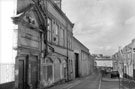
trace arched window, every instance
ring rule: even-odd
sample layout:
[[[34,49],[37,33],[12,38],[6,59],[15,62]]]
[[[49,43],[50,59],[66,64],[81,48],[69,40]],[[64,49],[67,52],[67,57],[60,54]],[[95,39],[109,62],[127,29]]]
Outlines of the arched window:
[[[53,60],[50,58],[46,58],[45,61],[46,65],[47,64],[53,63]]]
[[[53,79],[53,60],[50,58],[46,58],[45,61],[45,63],[43,67],[43,71],[45,80],[48,81]]]
[[[55,60],[54,67],[54,77],[55,81],[61,80],[60,79],[60,61],[61,63],[60,59],[56,58]]]

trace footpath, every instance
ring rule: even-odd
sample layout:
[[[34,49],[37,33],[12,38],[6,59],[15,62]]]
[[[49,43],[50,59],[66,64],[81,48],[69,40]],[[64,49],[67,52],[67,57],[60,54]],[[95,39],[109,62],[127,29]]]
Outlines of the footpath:
[[[121,85],[121,89],[135,89],[135,81],[133,80],[128,79],[126,78],[122,78],[120,82]]]
[[[119,89],[135,89],[135,80],[133,80],[125,78],[119,78],[121,79],[117,78],[110,78],[110,76],[105,76],[107,77],[102,77],[102,81],[110,82],[113,81],[111,82],[115,81],[114,82],[116,81],[117,83],[117,80],[120,86]]]
[[[81,83],[85,80],[89,78],[92,78],[95,74],[96,73],[98,72],[95,72],[90,75],[85,77],[77,78],[71,81],[67,82],[63,84],[60,84],[52,86],[46,89],[70,89],[75,86]]]

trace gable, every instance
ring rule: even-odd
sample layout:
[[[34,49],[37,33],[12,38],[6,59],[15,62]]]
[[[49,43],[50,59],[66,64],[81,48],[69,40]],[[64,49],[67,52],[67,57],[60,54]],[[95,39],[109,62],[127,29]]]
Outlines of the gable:
[[[39,27],[39,24],[38,19],[36,13],[32,10],[26,12],[24,17],[23,18],[24,21],[35,27]]]

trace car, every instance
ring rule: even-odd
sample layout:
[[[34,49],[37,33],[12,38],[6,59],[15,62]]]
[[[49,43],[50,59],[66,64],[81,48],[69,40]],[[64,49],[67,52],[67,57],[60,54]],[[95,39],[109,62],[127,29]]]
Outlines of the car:
[[[117,71],[111,71],[111,78],[119,78],[119,72]]]

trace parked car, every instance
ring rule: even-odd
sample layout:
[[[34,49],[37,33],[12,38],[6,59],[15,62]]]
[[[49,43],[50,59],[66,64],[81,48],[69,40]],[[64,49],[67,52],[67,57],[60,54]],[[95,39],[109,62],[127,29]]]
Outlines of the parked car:
[[[111,74],[111,78],[119,78],[119,72],[117,71],[112,71]]]

